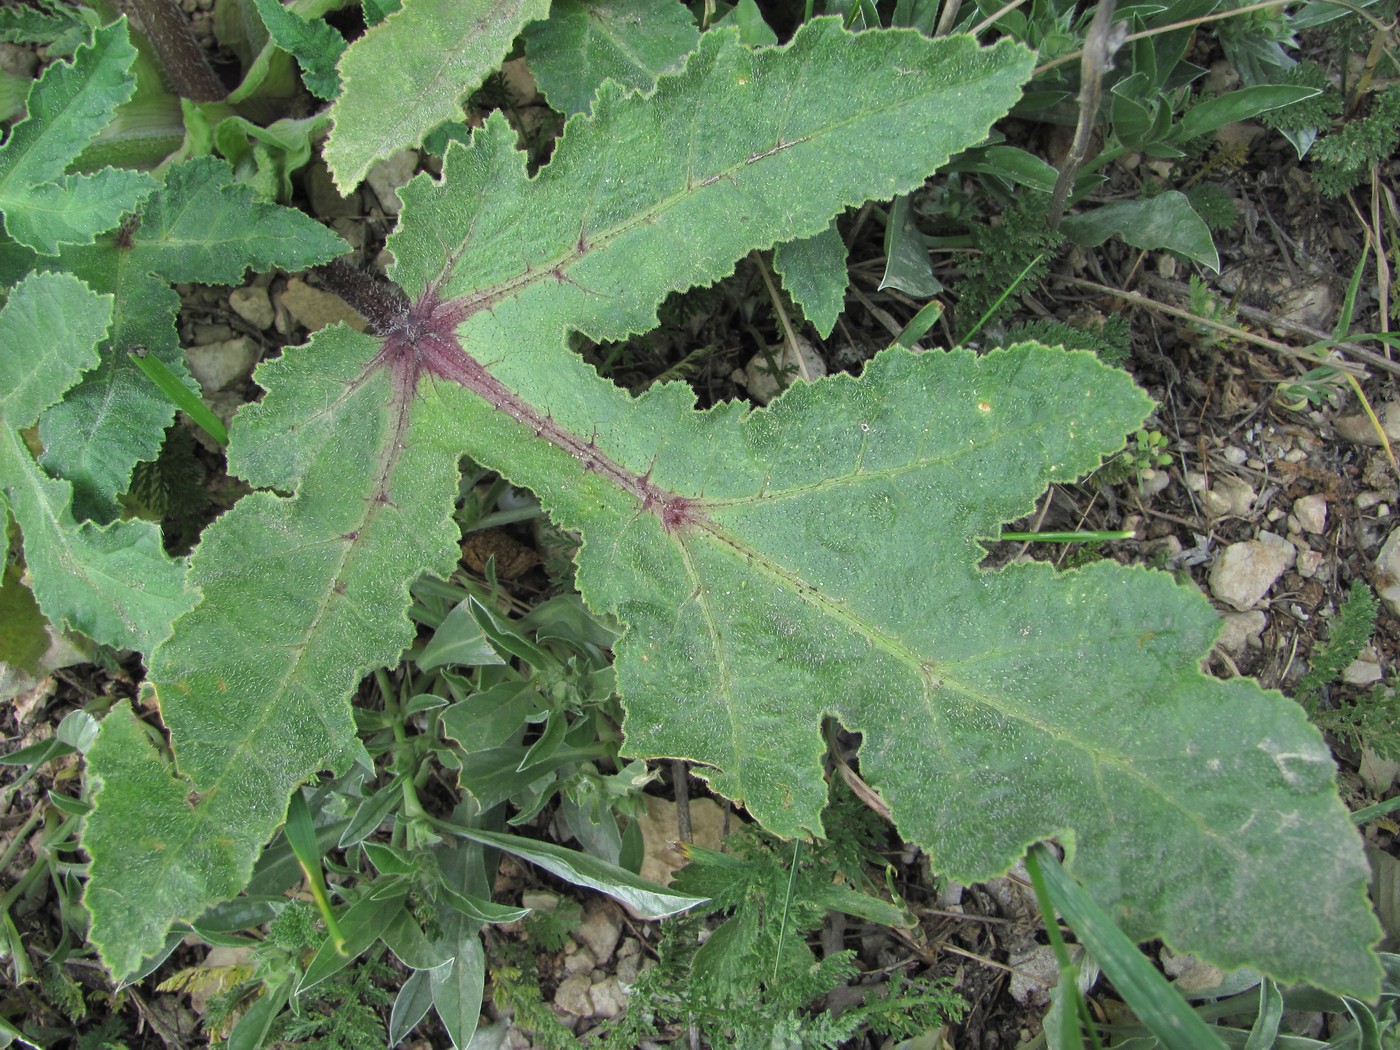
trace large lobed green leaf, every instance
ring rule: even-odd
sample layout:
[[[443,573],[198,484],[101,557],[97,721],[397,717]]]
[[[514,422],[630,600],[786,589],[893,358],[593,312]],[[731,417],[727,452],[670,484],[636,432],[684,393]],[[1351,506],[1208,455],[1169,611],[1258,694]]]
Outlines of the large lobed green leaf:
[[[1197,668],[1218,624],[1207,602],[1164,577],[1107,563],[1067,575],[1034,565],[982,572],[979,540],[1028,510],[1047,482],[1074,478],[1118,446],[1151,405],[1126,377],[1085,356],[1025,345],[990,354],[885,352],[862,374],[794,388],[764,411],[729,403],[698,413],[689,389],[667,384],[633,400],[566,350],[569,329],[609,339],[648,328],[668,292],[721,278],[746,251],[818,233],[841,207],[910,190],[954,151],[978,141],[1015,100],[1032,62],[1022,48],[899,32],[848,35],[832,20],[814,21],[785,48],[749,52],[728,32],[709,33],[680,75],[662,78],[650,99],[604,84],[590,119],[572,119],[549,164],[532,180],[501,118],[449,152],[440,185],[423,176],[405,189],[394,276],[418,304],[385,341],[331,331],[258,372],[268,397],[238,420],[230,462],[250,482],[294,495],[254,494],[210,530],[193,566],[205,599],[154,657],[153,674],[183,781],[118,719],[88,757],[102,786],[88,827],[95,942],[119,975],[162,942],[166,926],[238,888],[300,778],[342,763],[353,738],[346,697],[360,671],[392,660],[408,638],[406,581],[451,564],[455,455],[463,451],[535,490],[557,521],[584,533],[579,579],[584,596],[628,625],[616,650],[630,752],[702,762],[716,787],[781,834],[821,829],[821,719],[834,716],[863,735],[862,772],[888,799],[902,833],[930,850],[936,869],[965,880],[1002,872],[1038,837],[1059,836],[1071,849],[1073,870],[1136,936],[1157,933],[1226,966],[1248,962],[1284,978],[1371,994],[1379,986],[1360,844],[1335,793],[1330,755],[1297,707],[1247,681],[1215,682]]]
[[[375,160],[420,144],[432,129],[445,121],[462,119],[461,99],[478,87],[499,64],[525,23],[546,17],[550,0],[404,0],[403,6],[348,47],[338,66],[344,89],[331,110],[334,126],[323,154],[338,187],[346,194],[361,182]]]
[[[116,108],[133,94],[136,80],[128,71],[136,56],[124,18],[95,32],[92,43],[78,48],[72,61],[52,64],[30,90],[27,116],[15,126],[0,150],[0,207],[6,232],[17,242],[45,255],[55,255],[63,243],[91,244],[94,235],[111,227],[155,187],[152,178],[139,172],[107,168],[90,175],[67,175],[65,169],[113,117]]]
[[[75,521],[71,512],[72,487],[65,481],[49,477],[34,461],[19,431],[32,425],[43,410],[58,399],[97,358],[96,347],[108,329],[112,313],[112,297],[96,294],[74,276],[42,272],[28,277],[13,290],[0,313],[0,525],[7,509],[19,524],[23,536],[25,557],[38,603],[49,621],[118,648],[134,648],[148,652],[169,633],[171,620],[192,605],[195,597],[184,587],[185,562],[165,556],[158,527],[146,521],[115,522],[105,527]]]

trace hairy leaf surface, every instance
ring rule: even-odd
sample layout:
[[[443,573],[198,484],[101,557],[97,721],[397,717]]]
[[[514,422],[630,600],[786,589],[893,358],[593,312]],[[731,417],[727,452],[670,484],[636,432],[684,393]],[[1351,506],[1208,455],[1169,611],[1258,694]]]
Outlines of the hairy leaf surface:
[[[527,26],[524,36],[527,60],[540,90],[552,107],[566,114],[587,112],[602,80],[611,79],[629,88],[649,91],[660,74],[678,69],[699,37],[693,18],[683,5],[675,3],[657,4],[652,0],[614,0],[602,3],[573,0],[554,0],[547,20]]]
[[[44,255],[55,255],[64,243],[91,243],[95,234],[110,228],[155,187],[152,178],[138,172],[108,168],[90,175],[65,175],[65,169],[112,118],[117,107],[132,95],[136,80],[128,71],[136,56],[124,18],[95,32],[92,44],[77,48],[73,61],[53,63],[30,90],[27,116],[15,126],[0,150],[0,207],[6,232],[18,242]]]
[[[849,282],[847,270],[847,249],[834,220],[826,229],[815,235],[779,245],[774,252],[774,268],[782,278],[783,286],[802,310],[805,317],[823,337],[829,337],[844,306],[845,293]]]
[[[30,276],[13,290],[0,314],[0,507],[13,514],[23,534],[25,558],[40,607],[50,621],[115,647],[149,651],[169,633],[171,620],[193,604],[194,597],[184,586],[184,562],[170,560],[163,551],[159,528],[146,521],[115,522],[103,528],[75,521],[71,511],[72,488],[67,482],[48,477],[33,459],[19,431],[33,424],[42,410],[57,399],[97,358],[96,347],[109,326],[112,310],[111,296],[98,296],[75,277],[45,273]]]
[[[343,90],[331,110],[334,126],[323,154],[341,192],[346,194],[361,182],[375,160],[421,143],[430,130],[445,121],[462,119],[461,100],[496,69],[525,23],[547,16],[550,0],[405,0],[401,8],[348,47],[339,64]]]
[[[1025,345],[989,354],[885,352],[861,375],[796,386],[764,411],[728,403],[700,413],[688,388],[666,384],[632,399],[566,349],[570,329],[608,340],[650,328],[667,293],[722,278],[747,251],[820,233],[843,207],[908,191],[1009,109],[1032,66],[1024,49],[906,32],[846,34],[835,20],[816,20],[784,48],[749,52],[730,31],[708,33],[680,75],[662,77],[649,98],[604,83],[590,117],[572,119],[548,166],[532,179],[499,116],[447,155],[441,184],[422,176],[406,187],[393,274],[414,304],[380,340],[333,329],[257,372],[268,396],[238,418],[229,460],[259,491],[209,529],[192,568],[205,602],[181,620],[151,666],[180,773],[131,740],[126,715],[89,758],[104,783],[88,826],[95,942],[119,975],[160,944],[172,918],[189,917],[242,883],[296,783],[323,767],[340,768],[354,738],[347,696],[362,671],[390,662],[409,640],[407,582],[455,562],[455,458],[463,452],[535,490],[557,521],[584,534],[578,580],[586,599],[628,625],[615,650],[631,753],[690,758],[772,830],[791,835],[821,830],[823,717],[862,732],[861,771],[887,798],[903,834],[930,850],[937,870],[968,880],[1007,869],[1031,841],[1054,834],[1073,850],[1072,868],[1136,935],[1162,932],[1177,947],[1332,987],[1373,993],[1378,983],[1360,844],[1334,791],[1329,753],[1297,707],[1249,682],[1209,680],[1197,666],[1218,625],[1210,605],[1166,577],[1106,564],[1063,576],[1039,564],[982,572],[979,540],[1028,510],[1047,482],[1072,479],[1118,447],[1151,406],[1128,378],[1089,357]],[[147,830],[119,825],[147,782]]]

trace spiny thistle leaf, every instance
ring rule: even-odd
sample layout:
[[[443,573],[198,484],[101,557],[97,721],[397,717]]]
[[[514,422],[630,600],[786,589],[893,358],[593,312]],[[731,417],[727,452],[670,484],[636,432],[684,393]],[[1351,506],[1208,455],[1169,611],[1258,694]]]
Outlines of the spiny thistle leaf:
[[[167,558],[158,527],[146,521],[115,522],[103,528],[73,519],[71,484],[48,476],[32,457],[19,431],[28,427],[97,361],[97,345],[105,335],[112,318],[112,297],[94,294],[83,282],[68,274],[31,274],[12,291],[0,314],[0,526],[8,510],[23,532],[25,557],[40,607],[51,622],[118,648],[136,648],[148,653],[169,634],[172,619],[192,606],[195,596],[184,588],[185,563]]]
[[[410,639],[407,583],[455,562],[456,457],[463,452],[535,490],[556,521],[583,534],[578,581],[586,600],[628,625],[615,653],[632,754],[688,757],[773,831],[792,836],[822,827],[821,719],[832,716],[863,734],[862,772],[888,799],[902,833],[930,851],[936,869],[963,880],[1004,872],[1035,839],[1056,835],[1070,847],[1072,869],[1136,936],[1156,934],[1214,961],[1369,995],[1380,986],[1360,843],[1335,792],[1330,754],[1296,706],[1248,681],[1216,682],[1197,667],[1218,626],[1209,604],[1167,577],[1105,563],[1062,576],[1039,564],[982,572],[980,539],[1029,509],[1047,482],[1074,478],[1121,445],[1151,407],[1127,377],[1087,356],[1025,344],[990,354],[886,352],[854,377],[796,386],[764,411],[730,403],[699,413],[689,389],[669,383],[632,399],[566,349],[570,329],[611,340],[650,328],[667,293],[722,278],[747,251],[818,233],[842,207],[909,191],[1010,107],[1032,67],[1023,48],[900,32],[849,34],[826,18],[807,24],[784,49],[746,50],[731,31],[709,32],[680,75],[663,77],[649,98],[604,84],[589,118],[572,119],[548,166],[532,179],[501,117],[449,152],[440,185],[423,176],[406,187],[393,275],[414,303],[381,340],[333,329],[257,372],[269,394],[237,420],[230,467],[265,491],[247,498],[209,530],[192,567],[205,603],[182,619],[151,665],[180,775],[163,765],[121,712],[88,757],[101,786],[88,827],[94,941],[116,974],[131,972],[171,924],[236,890],[285,811],[286,793],[321,767],[343,768],[354,739],[348,694],[362,672],[389,662]]]
[[[549,0],[406,0],[401,9],[370,30],[348,48],[338,64],[344,90],[331,109],[334,126],[323,154],[341,192],[348,193],[362,181],[374,161],[398,150],[419,145],[433,128],[446,121],[462,119],[461,99],[482,84],[527,22],[544,18],[549,10]]]
[[[30,90],[27,116],[16,125],[0,149],[0,207],[6,232],[18,242],[44,255],[56,255],[62,244],[91,243],[94,235],[113,226],[156,186],[150,175],[110,167],[90,175],[65,175],[65,169],[135,90],[135,79],[128,71],[136,56],[124,18],[96,32],[91,44],[78,48],[73,61],[52,64]]]

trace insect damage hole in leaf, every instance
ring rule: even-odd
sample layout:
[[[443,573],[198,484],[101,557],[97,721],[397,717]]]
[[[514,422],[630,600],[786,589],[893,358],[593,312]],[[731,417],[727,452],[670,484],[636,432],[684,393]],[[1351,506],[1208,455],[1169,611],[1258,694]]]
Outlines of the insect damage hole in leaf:
[[[1126,376],[1085,355],[1025,344],[990,353],[885,351],[862,372],[795,386],[762,411],[729,402],[701,412],[689,387],[664,383],[635,398],[602,378],[566,346],[570,329],[603,341],[650,329],[667,293],[721,279],[748,252],[820,233],[842,208],[910,191],[1008,111],[1032,67],[1023,48],[897,31],[851,35],[824,18],[807,24],[785,48],[747,50],[730,30],[708,32],[684,68],[643,97],[604,83],[588,116],[571,118],[550,162],[534,178],[500,115],[448,151],[440,183],[422,175],[405,187],[391,275],[416,304],[402,330],[378,339],[332,328],[257,370],[267,395],[238,416],[228,461],[256,491],[207,530],[191,569],[204,598],[153,656],[151,671],[180,770],[204,796],[197,813],[169,809],[171,771],[133,743],[120,712],[88,756],[100,792],[88,825],[94,941],[119,975],[163,942],[167,926],[237,891],[284,814],[289,791],[322,768],[344,769],[355,741],[348,697],[364,672],[395,663],[413,637],[407,585],[423,573],[448,574],[459,556],[452,515],[462,454],[533,490],[556,522],[583,535],[577,578],[584,598],[628,627],[614,651],[629,754],[689,758],[771,830],[790,836],[821,830],[823,717],[863,733],[862,772],[888,801],[902,835],[929,850],[936,870],[966,882],[1006,870],[1033,841],[1057,835],[1072,848],[1071,870],[1135,937],[1157,935],[1224,966],[1252,965],[1279,977],[1370,995],[1379,985],[1363,855],[1332,782],[1330,757],[1297,706],[1246,681],[1216,682],[1197,668],[1219,625],[1209,603],[1164,576],[1104,563],[1064,575],[1034,564],[982,572],[980,540],[1029,511],[1047,483],[1086,473],[1143,421],[1152,403]],[[162,827],[163,854],[142,838],[148,826]],[[1282,771],[1270,755],[1303,756]]]

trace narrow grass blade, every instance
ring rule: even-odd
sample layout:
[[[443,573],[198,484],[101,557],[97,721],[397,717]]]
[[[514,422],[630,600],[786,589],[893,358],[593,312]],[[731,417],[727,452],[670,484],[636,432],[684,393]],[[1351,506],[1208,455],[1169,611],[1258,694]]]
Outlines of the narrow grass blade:
[[[227,446],[228,440],[227,430],[217,416],[156,357],[132,353],[128,355],[133,362],[165,395],[178,408],[222,446]]]
[[[1139,1019],[1153,1031],[1167,1050],[1224,1050],[1225,1044],[1168,983],[1109,916],[1063,869],[1045,846],[1037,845],[1027,855],[1027,865],[1033,876],[1038,868],[1053,906],[1072,928]],[[1054,923],[1053,916],[1046,916],[1047,928]]]

